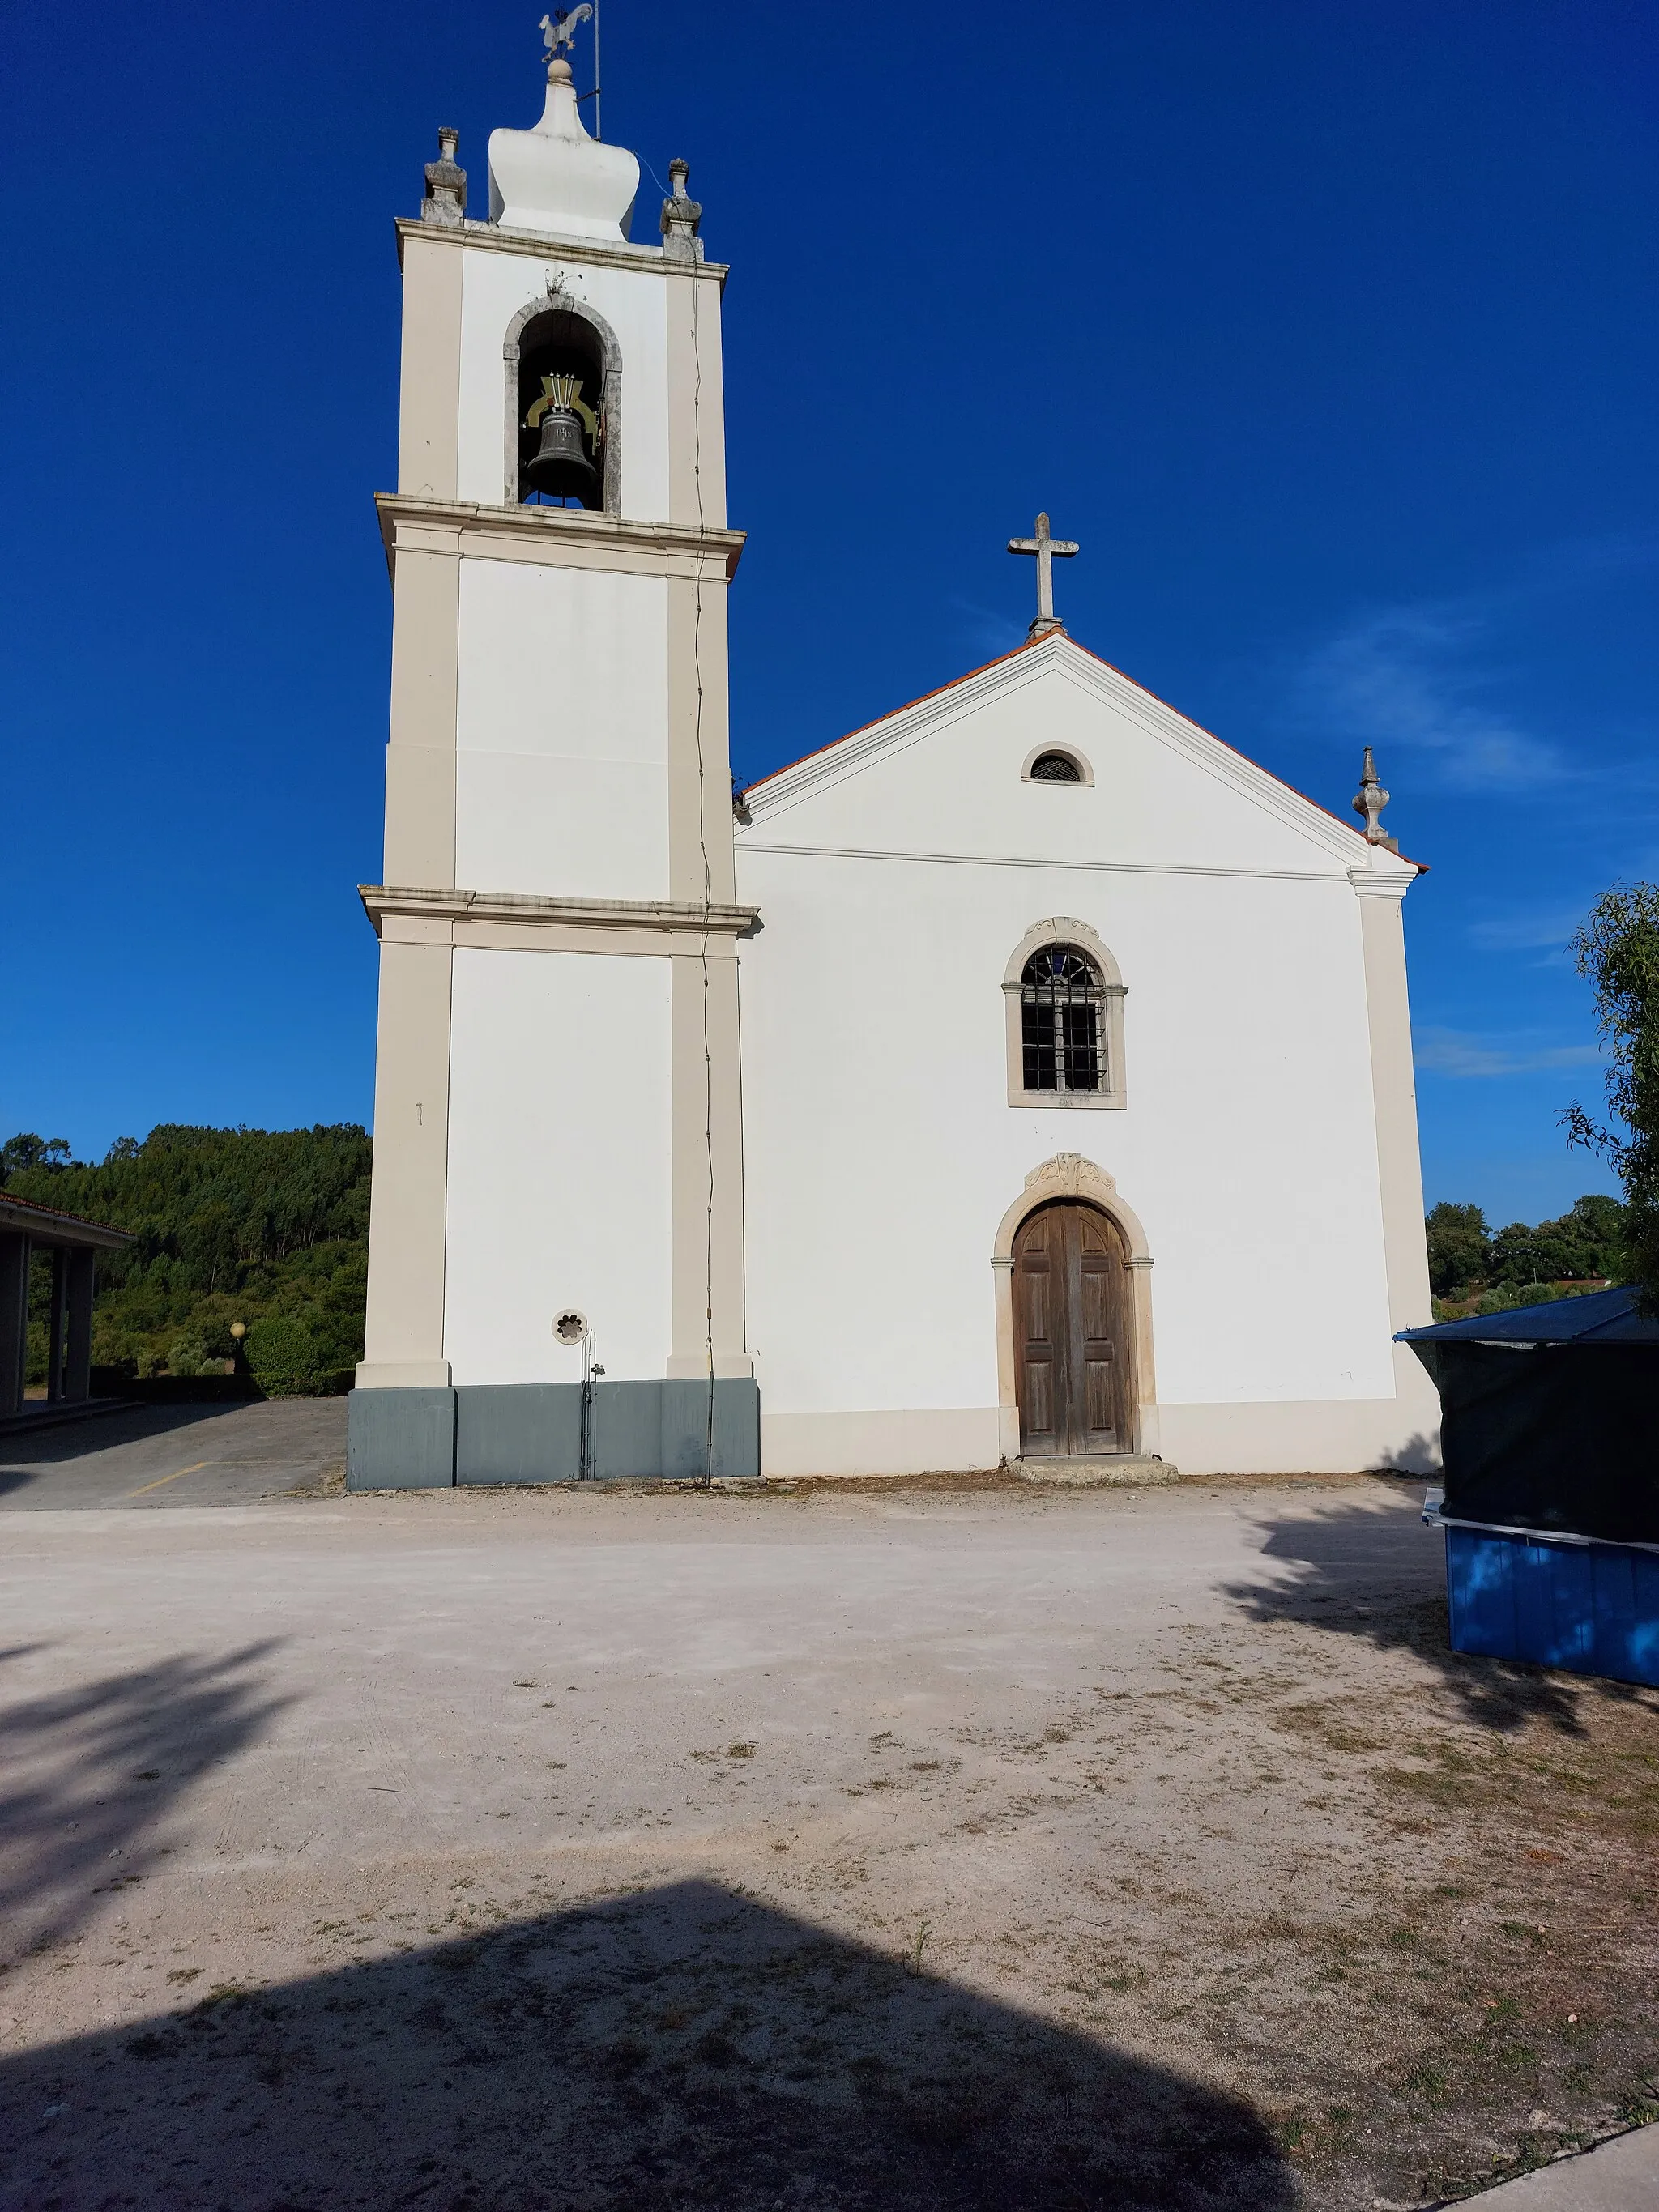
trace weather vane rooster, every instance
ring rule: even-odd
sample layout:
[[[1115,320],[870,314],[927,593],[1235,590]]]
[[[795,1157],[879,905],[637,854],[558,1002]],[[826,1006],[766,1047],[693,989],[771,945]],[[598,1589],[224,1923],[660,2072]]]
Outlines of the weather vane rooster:
[[[556,58],[562,47],[568,52],[572,47],[575,31],[580,23],[592,17],[594,9],[588,0],[580,0],[580,3],[573,9],[557,9],[550,15],[544,15],[540,24],[544,35],[544,45],[550,59]]]

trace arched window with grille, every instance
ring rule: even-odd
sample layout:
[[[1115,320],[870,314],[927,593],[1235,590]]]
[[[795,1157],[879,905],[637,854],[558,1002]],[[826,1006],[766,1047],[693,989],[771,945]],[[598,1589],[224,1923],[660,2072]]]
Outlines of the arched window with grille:
[[[1101,1089],[1104,995],[1099,972],[1084,952],[1070,943],[1045,945],[1025,963],[1021,979],[1023,1080],[1024,1090],[1096,1093]]]
[[[1073,919],[1056,917],[1036,926],[1018,947],[1005,975],[1011,1106],[1115,1108],[1125,1104],[1122,1003],[1126,992],[1115,960],[1094,930]]]

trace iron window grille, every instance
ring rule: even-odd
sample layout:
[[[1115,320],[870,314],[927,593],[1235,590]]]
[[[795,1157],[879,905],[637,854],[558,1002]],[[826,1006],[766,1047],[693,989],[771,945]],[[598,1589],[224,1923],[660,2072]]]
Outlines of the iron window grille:
[[[1097,1093],[1103,1089],[1103,1052],[1105,1028],[1105,992],[1102,976],[1093,963],[1074,945],[1058,944],[1043,946],[1025,963],[1021,982],[1023,1069],[1024,1090]]]
[[[1055,781],[1077,784],[1083,782],[1082,774],[1076,762],[1066,753],[1050,750],[1041,753],[1033,763],[1029,772],[1030,780]]]

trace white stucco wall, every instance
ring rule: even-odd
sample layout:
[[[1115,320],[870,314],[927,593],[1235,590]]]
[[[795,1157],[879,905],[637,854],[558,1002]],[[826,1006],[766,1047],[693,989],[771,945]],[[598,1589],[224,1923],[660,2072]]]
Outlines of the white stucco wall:
[[[992,1241],[1030,1171],[1060,1152],[1079,1152],[1113,1176],[1150,1241],[1157,1397],[1164,1407],[1258,1407],[1239,1464],[1292,1465],[1369,1463],[1379,1450],[1374,1407],[1395,1392],[1359,914],[1345,866],[1364,851],[1244,796],[1236,783],[1052,670],[963,714],[943,714],[916,741],[769,808],[763,789],[738,843],[738,896],[759,903],[764,927],[742,951],[748,1281],[764,1415],[799,1445],[804,1417],[995,1408],[998,1396]],[[1127,1109],[1011,1109],[1002,981],[1008,958],[1030,927],[1054,915],[1089,924],[1115,955],[1126,984]],[[1036,743],[1071,742],[1090,759],[1094,788],[1021,782],[1021,764]]]
[[[1152,1243],[1159,1397],[1205,1403],[1383,1395],[1393,1388],[1357,908],[1348,884],[1158,877],[1083,879],[1054,871],[745,854],[739,865],[739,896],[760,903],[766,927],[742,954],[750,1309],[770,1410],[994,1405],[997,1396],[990,1251],[998,1224],[1032,1170],[1060,1151],[1078,1151],[1114,1176]],[[1126,980],[1127,1108],[1121,1111],[1010,1109],[1001,980],[1008,957],[1030,925],[1057,913],[1088,922],[1115,952]]]
[[[574,1304],[588,1316],[608,1376],[649,1380],[663,1375],[670,1346],[671,1258],[670,965],[665,958],[461,949],[454,954],[447,1228],[445,1347],[457,1384],[576,1380],[578,1355],[555,1344],[550,1325],[562,1306]]]
[[[461,563],[457,717],[456,878],[464,887],[556,896],[652,899],[667,896],[667,581],[659,578],[470,558]]]
[[[589,303],[612,327],[622,355],[623,513],[636,520],[663,520],[669,514],[666,283],[659,270],[585,266],[550,246],[546,258],[480,248],[464,248],[458,477],[459,499],[498,506],[503,496],[505,439],[503,345],[508,325],[525,305],[546,302],[548,276],[561,273],[569,294]]]

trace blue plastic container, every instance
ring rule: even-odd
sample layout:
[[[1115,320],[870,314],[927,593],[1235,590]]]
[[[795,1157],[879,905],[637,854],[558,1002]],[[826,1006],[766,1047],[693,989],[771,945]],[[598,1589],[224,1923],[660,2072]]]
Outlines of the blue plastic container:
[[[1557,1540],[1525,1532],[1445,1523],[1450,1644],[1462,1653],[1507,1659],[1659,1687],[1659,1551],[1584,1538]]]

